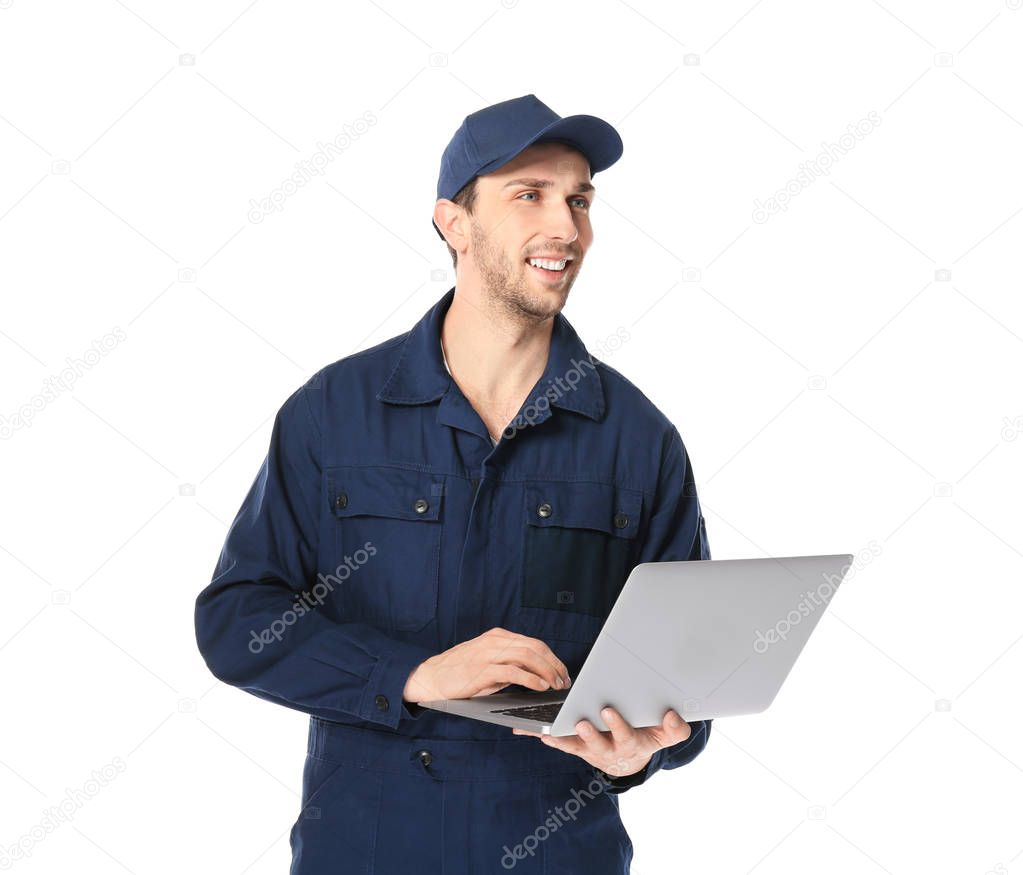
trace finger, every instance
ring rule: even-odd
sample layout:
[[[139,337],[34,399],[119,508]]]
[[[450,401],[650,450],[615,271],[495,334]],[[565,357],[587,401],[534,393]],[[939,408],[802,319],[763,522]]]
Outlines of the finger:
[[[606,755],[608,764],[620,768],[623,774],[635,771],[635,757],[638,751],[652,751],[664,746],[662,728],[657,726],[637,730],[614,708],[608,706],[601,710],[601,716],[611,729],[610,736],[613,743]],[[611,769],[605,766],[605,772]]]
[[[496,663],[515,664],[541,678],[545,683],[545,688],[562,689],[564,684],[557,668],[548,660],[529,646],[521,645],[505,644],[494,654],[491,661]]]
[[[614,750],[614,745],[609,734],[598,731],[589,720],[581,720],[576,725],[576,731],[581,743],[580,745],[588,757],[594,758],[598,757],[605,758]]]
[[[553,747],[567,754],[584,757],[586,753],[586,746],[581,740],[573,736],[554,736],[549,734],[541,736],[541,741],[548,746]]]
[[[584,742],[576,736],[555,736],[551,734],[541,734],[533,733],[528,730],[522,730],[515,728],[512,732],[523,734],[534,735],[547,745],[560,750],[566,753],[578,756],[583,756],[586,751],[586,746]]]
[[[496,662],[487,665],[481,673],[481,679],[484,683],[489,685],[497,682],[503,685],[516,684],[538,691],[546,691],[551,687],[545,678],[514,664]]]
[[[636,730],[612,707],[608,706],[601,710],[601,716],[610,729],[614,746],[633,745],[636,740]]]
[[[560,747],[565,740],[560,737],[555,737],[548,734],[543,734],[517,728],[513,728],[513,734],[535,737],[547,743],[551,746]]]
[[[515,633],[512,633],[517,640],[519,646],[525,647],[551,665],[556,673],[562,677],[566,682],[570,680],[570,675],[567,667],[556,655],[545,642],[539,639]]]
[[[521,644],[510,644],[504,646],[499,653],[495,656],[494,661],[516,664],[542,679],[545,684],[544,688],[559,689],[563,687],[562,679],[556,669],[546,660],[529,647]]]
[[[683,719],[674,709],[669,709],[666,713],[662,726],[668,738],[673,739],[670,744],[674,744],[688,739],[692,731],[690,724]]]
[[[549,663],[563,680],[566,688],[570,683],[571,679],[569,670],[567,666],[551,649],[545,642],[540,639],[525,637],[526,646],[530,647]]]

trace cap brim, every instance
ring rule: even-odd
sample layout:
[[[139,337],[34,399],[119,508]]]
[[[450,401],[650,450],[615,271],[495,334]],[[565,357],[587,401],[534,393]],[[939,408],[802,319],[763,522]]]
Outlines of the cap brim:
[[[559,119],[538,132],[509,153],[490,162],[480,169],[478,176],[494,171],[510,161],[528,147],[540,142],[553,141],[564,142],[578,149],[586,157],[590,167],[591,176],[613,165],[623,154],[623,144],[620,136],[613,126],[601,119],[590,115],[576,115]]]

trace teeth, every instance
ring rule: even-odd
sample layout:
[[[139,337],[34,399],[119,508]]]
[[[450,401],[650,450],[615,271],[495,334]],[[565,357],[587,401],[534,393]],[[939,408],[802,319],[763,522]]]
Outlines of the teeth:
[[[555,261],[536,259],[529,259],[529,263],[534,266],[541,267],[545,269],[559,271],[564,269],[568,260]]]

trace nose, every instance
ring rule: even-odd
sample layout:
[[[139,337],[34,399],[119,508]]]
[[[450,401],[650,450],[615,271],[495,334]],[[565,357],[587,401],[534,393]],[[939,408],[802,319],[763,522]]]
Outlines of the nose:
[[[545,231],[549,239],[561,241],[565,244],[575,243],[579,235],[578,229],[572,209],[569,203],[563,202],[559,203],[553,203],[545,212]]]

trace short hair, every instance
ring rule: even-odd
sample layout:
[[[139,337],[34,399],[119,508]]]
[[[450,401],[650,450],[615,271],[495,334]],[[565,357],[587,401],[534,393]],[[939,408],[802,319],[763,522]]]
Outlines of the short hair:
[[[469,215],[473,215],[477,197],[477,186],[478,176],[475,176],[458,191],[451,200],[463,208]],[[457,253],[445,240],[445,244],[452,259],[453,265],[457,269]]]

